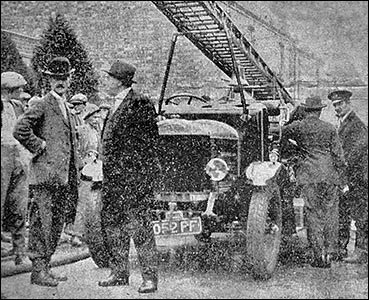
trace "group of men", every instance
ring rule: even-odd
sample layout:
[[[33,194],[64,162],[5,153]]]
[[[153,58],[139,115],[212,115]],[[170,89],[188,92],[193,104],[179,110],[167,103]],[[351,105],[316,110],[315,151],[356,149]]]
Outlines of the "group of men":
[[[332,260],[344,260],[348,262],[367,262],[368,258],[368,182],[367,178],[368,152],[368,132],[367,127],[351,108],[351,100],[352,92],[345,90],[338,90],[330,93],[327,98],[331,100],[340,123],[338,129],[331,124],[320,119],[321,111],[325,106],[320,97],[315,96],[307,98],[300,108],[303,112],[296,120],[285,126],[282,131],[282,140],[287,150],[289,141],[294,141],[292,147],[297,148],[297,160],[295,169],[297,184],[305,201],[305,208],[307,231],[307,235],[313,254],[312,267],[329,268]],[[356,221],[357,232],[356,239],[356,246],[358,253],[357,257],[347,257],[347,247],[350,236],[350,225],[352,219]]]
[[[11,180],[22,180],[25,171],[20,159],[12,149],[31,152],[30,166],[32,170],[33,200],[30,210],[30,218],[28,252],[32,262],[31,283],[46,286],[56,286],[68,277],[52,273],[50,263],[65,225],[76,210],[78,199],[78,188],[81,144],[85,156],[92,152],[101,157],[103,164],[101,222],[110,259],[111,274],[106,280],[98,282],[99,287],[129,285],[129,261],[130,239],[134,240],[141,266],[143,280],[138,292],[151,293],[158,289],[158,258],[150,211],[154,200],[153,193],[160,171],[157,149],[159,134],[156,112],[152,101],[132,88],[136,68],[126,62],[116,61],[107,72],[108,76],[108,93],[115,101],[103,124],[93,118],[89,128],[75,130],[80,126],[84,126],[68,106],[66,98],[73,70],[68,59],[64,57],[56,57],[51,60],[44,72],[48,77],[51,89],[44,97],[35,100],[27,110],[17,113],[17,107],[11,100],[19,97],[25,82],[22,76],[13,72],[8,79],[1,78],[3,114],[14,114],[1,120],[12,120],[12,124],[1,124],[6,128],[14,128],[14,131],[2,131],[2,217],[3,213],[3,190],[3,186]],[[293,139],[303,150],[296,167],[297,184],[301,186],[305,201],[308,238],[314,253],[313,266],[327,268],[333,258],[342,259],[346,256],[351,217],[355,220],[358,229],[357,246],[364,249],[360,258],[367,261],[367,154],[367,128],[350,107],[351,91],[334,91],[329,96],[342,123],[337,132],[336,127],[319,119],[323,105],[320,97],[308,97],[303,105],[306,114],[302,120],[293,122],[283,128],[282,137],[286,140]],[[23,249],[25,241],[16,237],[24,228],[24,211],[13,210],[11,225],[16,249]],[[101,129],[95,139],[87,138],[84,143],[77,142],[93,127]],[[77,105],[86,101],[82,94],[71,99]],[[23,196],[17,198],[27,202],[28,190],[18,190]],[[85,121],[94,116],[98,109],[83,116]],[[3,167],[11,163],[11,173],[3,173]],[[25,205],[13,205],[21,208]],[[340,251],[336,250],[339,243]]]
[[[110,259],[111,274],[107,280],[101,281],[97,284],[103,287],[129,284],[129,258],[130,238],[134,241],[142,267],[142,283],[138,291],[142,293],[150,293],[157,290],[158,280],[158,261],[154,235],[151,223],[150,204],[153,200],[153,189],[160,169],[157,163],[156,143],[159,135],[154,105],[149,98],[138,93],[132,88],[136,68],[128,63],[116,61],[107,72],[109,79],[108,92],[115,100],[115,104],[103,124],[95,120],[89,125],[103,125],[102,135],[94,141],[90,139],[83,144],[84,151],[98,153],[103,161],[102,207],[101,219]],[[33,199],[29,214],[30,221],[29,228],[28,255],[32,263],[31,284],[56,287],[60,281],[66,281],[68,277],[52,272],[50,263],[65,225],[75,213],[78,201],[78,187],[80,162],[78,138],[87,133],[88,127],[78,132],[78,121],[68,105],[66,97],[73,72],[70,62],[66,57],[54,57],[43,72],[47,75],[51,89],[44,97],[35,100],[30,107],[17,118],[13,117],[12,127],[6,127],[15,129],[8,132],[9,137],[16,146],[31,153],[30,168],[32,172]],[[4,105],[3,113],[7,113],[8,99],[17,99],[25,83],[23,77],[18,74],[16,78],[5,83],[2,75],[2,101]],[[12,212],[19,215],[20,223],[24,223],[24,212]],[[85,120],[94,115],[95,110],[84,116]],[[10,89],[11,94],[5,98],[5,91]],[[24,192],[23,200],[27,201],[28,193]],[[7,150],[3,146],[3,131],[2,134],[2,152]],[[15,159],[13,164],[21,164]],[[8,147],[14,147],[10,142]]]

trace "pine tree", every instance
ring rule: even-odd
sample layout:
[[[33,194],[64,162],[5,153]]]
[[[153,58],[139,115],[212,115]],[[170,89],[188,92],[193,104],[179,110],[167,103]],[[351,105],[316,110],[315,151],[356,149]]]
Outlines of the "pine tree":
[[[37,89],[40,94],[44,94],[50,90],[50,87],[47,78],[43,72],[47,67],[48,62],[53,58],[59,56],[67,57],[70,61],[72,67],[75,71],[72,76],[71,85],[69,89],[69,97],[77,93],[84,93],[92,103],[97,102],[97,93],[98,79],[94,72],[93,66],[88,57],[88,55],[82,44],[77,40],[77,36],[67,21],[60,13],[55,16],[51,16],[49,20],[49,28],[44,31],[41,37],[40,45],[34,48],[33,57],[31,61],[33,68],[37,75],[38,79],[38,84]]]
[[[23,60],[16,46],[16,45],[7,32],[1,31],[1,73],[8,71],[12,71],[16,72],[20,74],[24,77],[28,84],[25,86],[24,90],[33,95],[35,91],[35,77],[31,68],[26,65]]]

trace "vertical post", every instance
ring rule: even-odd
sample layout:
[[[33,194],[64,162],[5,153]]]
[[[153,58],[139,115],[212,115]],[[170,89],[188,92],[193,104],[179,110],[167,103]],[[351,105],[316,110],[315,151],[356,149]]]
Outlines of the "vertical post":
[[[163,83],[160,95],[158,109],[158,114],[160,115],[161,112],[164,99],[165,92],[168,80],[170,69],[174,51],[175,49],[175,45],[177,40],[177,36],[181,34],[179,33],[175,33],[172,37],[171,45],[168,58],[166,69],[163,81]]]
[[[261,118],[260,122],[261,128],[261,162],[264,162],[264,108],[262,108],[261,111]]]

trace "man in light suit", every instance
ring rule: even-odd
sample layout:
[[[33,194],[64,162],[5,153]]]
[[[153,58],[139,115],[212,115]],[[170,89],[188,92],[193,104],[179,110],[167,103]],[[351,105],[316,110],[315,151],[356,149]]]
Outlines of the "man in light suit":
[[[159,133],[156,121],[156,112],[153,104],[148,97],[144,96],[132,89],[133,78],[136,70],[134,66],[118,60],[110,67],[108,85],[110,95],[115,97],[115,104],[107,118],[103,129],[102,144],[103,166],[102,207],[101,215],[102,227],[106,234],[107,247],[110,251],[110,262],[111,274],[108,279],[99,282],[99,286],[129,285],[129,260],[130,238],[134,241],[142,271],[143,282],[138,291],[142,293],[150,293],[157,290],[158,278],[158,259],[151,217],[151,211],[153,207],[155,182],[159,176],[159,170],[157,148]]]
[[[337,250],[338,230],[338,207],[339,203],[338,192],[345,184],[344,178],[345,164],[342,147],[334,126],[319,119],[323,107],[326,107],[322,103],[320,97],[308,97],[303,105],[306,115],[302,120],[295,121],[288,125],[284,126],[282,133],[282,140],[294,139],[302,150],[297,160],[296,167],[296,179],[297,183],[301,188],[301,192],[305,202],[305,208],[307,231],[307,237],[314,254],[314,258],[311,264],[313,267],[326,268],[331,268],[331,258]]]
[[[23,76],[15,72],[8,71],[1,74],[1,96],[4,106],[3,121],[4,125],[1,129],[1,229],[3,234],[4,228],[11,232],[12,240],[12,251],[16,257],[14,261],[16,265],[22,264],[24,260],[25,246],[26,221],[28,193],[29,189],[28,162],[29,153],[13,136],[13,131],[18,117],[24,113],[24,108],[21,102],[17,100],[22,92],[24,87],[27,83]]]
[[[337,90],[330,93],[327,97],[331,100],[340,124],[338,128],[338,132],[343,148],[345,159],[348,165],[347,170],[347,175],[349,190],[347,194],[340,197],[340,243],[341,255],[340,259],[344,259],[346,262],[359,263],[368,261],[368,128],[353,110],[351,106],[351,100],[352,92],[345,90]],[[355,219],[357,230],[356,241],[357,253],[353,257],[345,258],[350,235],[350,227],[351,219]]]
[[[36,100],[33,104],[18,121],[14,130],[14,137],[33,154],[31,168],[34,174],[34,198],[30,210],[29,255],[32,262],[31,283],[44,286],[57,286],[59,282],[67,280],[66,276],[59,276],[52,272],[50,262],[55,251],[64,225],[66,215],[75,209],[76,201],[78,196],[77,183],[77,164],[75,128],[74,120],[65,102],[65,98],[70,82],[72,72],[71,65],[67,57],[54,57],[48,64],[48,68],[44,72],[49,78],[51,89],[42,99]]]

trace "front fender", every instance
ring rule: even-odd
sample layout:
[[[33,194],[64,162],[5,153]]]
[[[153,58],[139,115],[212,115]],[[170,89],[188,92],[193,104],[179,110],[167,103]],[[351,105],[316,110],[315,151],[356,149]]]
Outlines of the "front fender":
[[[251,181],[254,186],[267,186],[270,180],[271,179],[275,178],[279,172],[279,170],[283,167],[281,163],[268,161],[263,162],[257,161],[259,162],[254,162],[249,165],[246,169],[245,171],[246,173],[246,177]]]

